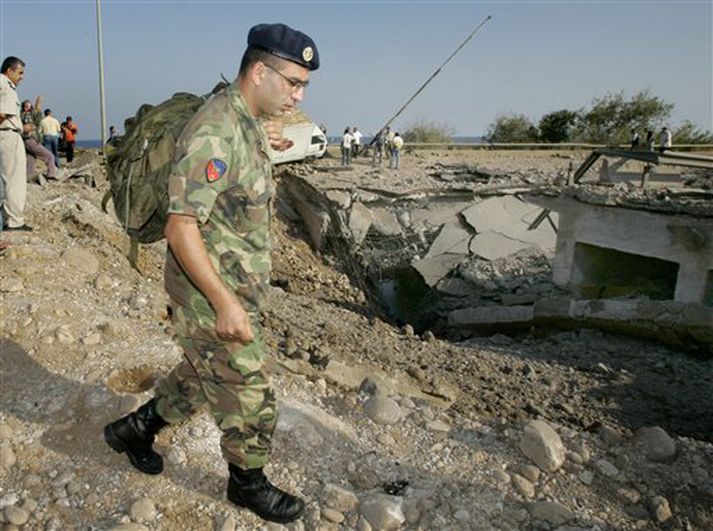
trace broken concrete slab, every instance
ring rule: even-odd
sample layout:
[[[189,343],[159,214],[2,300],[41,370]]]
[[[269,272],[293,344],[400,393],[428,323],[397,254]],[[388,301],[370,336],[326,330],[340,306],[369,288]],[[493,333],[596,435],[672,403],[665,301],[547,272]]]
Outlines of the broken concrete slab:
[[[462,254],[464,255],[469,253],[469,244],[473,234],[456,219],[443,225],[438,235],[431,245],[428,252],[424,258],[428,258],[446,253]]]
[[[360,202],[355,202],[352,205],[349,215],[348,227],[352,235],[353,242],[358,246],[362,243],[372,224],[373,220],[373,215],[370,209]]]
[[[343,209],[347,209],[351,204],[351,194],[343,191],[333,190],[329,190],[324,193],[328,199]]]
[[[452,220],[462,211],[473,205],[473,200],[464,202],[449,203],[434,201],[424,208],[414,208],[410,210],[411,216],[411,225],[414,227],[422,226],[431,227],[438,227]]]
[[[693,215],[675,215],[643,209],[604,206],[587,201],[583,198],[532,196],[530,200],[550,210],[557,210],[560,215],[560,224],[557,236],[556,254],[553,260],[553,280],[558,285],[576,287],[586,285],[616,286],[631,283],[641,284],[639,277],[646,277],[663,292],[674,291],[667,298],[683,302],[713,304],[713,274],[713,218]]]
[[[701,304],[685,303],[673,301],[625,300],[573,300],[565,297],[538,300],[534,306],[533,324],[566,327],[595,327],[614,332],[655,339],[663,343],[708,354],[713,353],[713,308]]]
[[[486,199],[462,212],[465,221],[478,232],[485,232],[489,230],[497,230],[504,227],[506,228],[525,223],[521,220],[534,210],[539,210],[537,206],[525,202],[512,195],[505,195]]]
[[[472,283],[457,277],[449,277],[441,280],[437,283],[436,288],[439,292],[456,297],[466,297],[475,294],[478,290]]]
[[[538,247],[530,242],[516,239],[494,231],[489,231],[475,235],[470,242],[470,252],[484,259],[493,261],[526,249]]]
[[[325,237],[328,231],[330,224],[330,216],[323,204],[318,193],[300,181],[291,179],[286,184],[288,194],[296,210],[302,218],[313,245],[315,249],[321,249]]]
[[[665,344],[709,355],[713,353],[713,308],[702,305],[672,301],[624,300],[574,300],[568,297],[537,299],[534,305],[512,306],[487,306],[459,309],[448,313],[448,324],[454,328],[465,330],[496,330],[512,326],[542,326],[564,328],[580,328],[585,327],[598,328],[613,332],[653,339]]]
[[[681,183],[681,172],[674,168],[667,168],[636,160],[629,160],[622,158],[614,158],[611,160],[604,158],[600,166],[598,173],[600,182],[607,183],[622,183],[626,182],[638,184],[642,182],[642,177],[645,171],[648,171],[647,181],[647,185],[659,186],[666,185],[675,185]]]
[[[465,329],[496,325],[528,323],[532,321],[534,314],[534,306],[485,306],[474,308],[467,308],[455,310],[448,314],[448,321],[449,325],[459,328]]]
[[[393,236],[402,234],[402,227],[393,211],[382,207],[371,208],[371,212],[373,216],[373,222],[372,226],[375,231],[385,236]]]
[[[448,275],[457,265],[467,258],[467,255],[446,253],[439,255],[419,260],[414,260],[411,265],[416,269],[423,278],[427,285],[433,287],[442,279]]]

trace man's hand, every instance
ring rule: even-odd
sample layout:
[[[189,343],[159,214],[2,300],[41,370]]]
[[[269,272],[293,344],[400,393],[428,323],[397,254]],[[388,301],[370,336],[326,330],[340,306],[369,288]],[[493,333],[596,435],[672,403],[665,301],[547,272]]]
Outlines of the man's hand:
[[[290,148],[294,145],[293,141],[289,139],[283,138],[283,128],[282,121],[277,119],[270,119],[263,122],[263,126],[266,132],[270,144],[273,149],[277,151],[284,151]]]
[[[238,341],[242,343],[248,343],[254,339],[254,336],[248,314],[237,300],[235,300],[225,308],[216,309],[216,333],[219,338],[228,341]]]
[[[224,341],[247,343],[254,339],[249,317],[232,290],[225,285],[213,266],[207,253],[195,218],[187,215],[169,214],[165,229],[165,235],[172,252],[187,275],[211,304],[216,313],[216,320],[215,331],[217,336]]]

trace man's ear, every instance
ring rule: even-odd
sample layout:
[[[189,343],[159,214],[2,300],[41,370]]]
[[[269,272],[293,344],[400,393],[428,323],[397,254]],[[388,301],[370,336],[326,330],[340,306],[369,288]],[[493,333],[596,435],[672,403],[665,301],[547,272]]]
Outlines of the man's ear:
[[[251,69],[251,73],[250,78],[254,85],[259,86],[262,84],[264,78],[267,73],[267,68],[263,62],[259,61],[255,62]]]

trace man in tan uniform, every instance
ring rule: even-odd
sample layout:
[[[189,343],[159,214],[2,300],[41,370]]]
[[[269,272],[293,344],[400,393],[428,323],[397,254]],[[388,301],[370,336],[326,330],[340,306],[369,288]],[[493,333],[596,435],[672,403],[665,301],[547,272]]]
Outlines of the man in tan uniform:
[[[21,135],[23,127],[20,116],[21,110],[20,103],[17,93],[17,86],[24,78],[25,63],[17,57],[11,56],[3,60],[0,76],[0,174],[4,187],[4,213],[3,220],[4,230],[20,230],[29,231],[33,229],[25,224],[24,213],[26,198],[26,158],[23,140]]]

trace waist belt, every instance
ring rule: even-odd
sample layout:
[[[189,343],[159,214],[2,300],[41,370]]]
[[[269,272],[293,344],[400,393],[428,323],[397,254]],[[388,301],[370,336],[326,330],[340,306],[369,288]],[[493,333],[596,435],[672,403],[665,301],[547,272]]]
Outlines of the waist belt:
[[[20,129],[8,128],[0,128],[0,131],[10,131],[18,133],[20,133]]]

